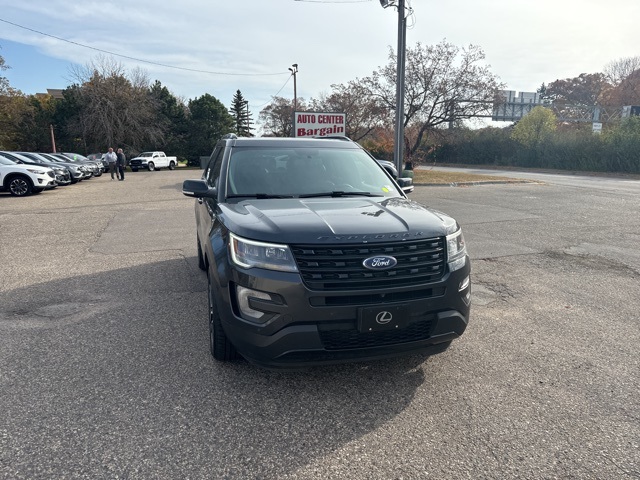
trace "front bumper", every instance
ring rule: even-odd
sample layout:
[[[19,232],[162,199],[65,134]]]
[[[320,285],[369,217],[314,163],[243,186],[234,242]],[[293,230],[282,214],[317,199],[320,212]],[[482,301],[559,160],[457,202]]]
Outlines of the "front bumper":
[[[373,360],[412,354],[436,354],[447,348],[450,342],[463,334],[469,321],[470,284],[460,292],[459,287],[470,274],[470,265],[468,257],[465,267],[455,272],[445,274],[441,281],[429,284],[390,289],[374,293],[370,291],[326,292],[311,291],[302,283],[298,274],[275,272],[258,269],[244,270],[231,270],[230,280],[217,300],[223,328],[227,336],[239,352],[250,362],[273,368],[293,368],[303,366]],[[248,304],[254,309],[267,312],[267,322],[260,324],[242,317],[235,292],[237,285],[272,294],[273,301],[250,299]],[[363,311],[402,311],[401,325],[393,329],[383,329],[373,332],[363,327]]]
[[[47,189],[46,190],[55,188],[57,185],[55,178],[56,177],[49,174],[37,174],[34,183],[34,189],[39,190]]]

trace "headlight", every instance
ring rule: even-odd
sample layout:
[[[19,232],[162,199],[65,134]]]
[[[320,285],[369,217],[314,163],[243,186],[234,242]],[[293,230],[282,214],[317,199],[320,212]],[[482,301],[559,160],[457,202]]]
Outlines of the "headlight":
[[[46,174],[46,170],[36,169],[27,168],[27,172],[28,171],[34,174],[38,174],[41,175]]]
[[[232,261],[236,264],[244,268],[251,268],[255,267],[290,272],[294,272],[298,271],[297,267],[288,246],[284,245],[266,243],[240,238],[230,233],[230,248]]]
[[[447,253],[450,273],[464,267],[466,261],[466,255],[467,253],[464,239],[461,228],[458,231],[446,237],[447,245]]]

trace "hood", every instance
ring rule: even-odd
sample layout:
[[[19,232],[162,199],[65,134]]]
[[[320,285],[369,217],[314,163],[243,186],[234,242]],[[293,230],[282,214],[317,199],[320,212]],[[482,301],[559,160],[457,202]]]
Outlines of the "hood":
[[[456,230],[457,224],[451,217],[404,198],[379,199],[356,197],[339,198],[287,199],[246,200],[235,204],[220,204],[220,221],[231,231],[242,237],[261,241],[281,243],[361,243],[419,239],[445,235]]]
[[[17,164],[13,165],[0,165],[0,167],[8,167],[17,171],[24,171],[37,169],[42,170],[44,174],[49,171],[53,171],[53,169],[47,166],[38,164]]]

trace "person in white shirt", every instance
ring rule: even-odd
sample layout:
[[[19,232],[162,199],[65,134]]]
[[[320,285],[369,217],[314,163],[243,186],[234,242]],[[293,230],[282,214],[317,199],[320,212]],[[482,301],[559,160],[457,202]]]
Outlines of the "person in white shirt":
[[[107,160],[109,168],[109,171],[111,175],[111,179],[113,180],[115,175],[117,175],[116,167],[117,157],[116,153],[114,152],[112,147],[109,147],[108,152],[105,156],[106,161]]]

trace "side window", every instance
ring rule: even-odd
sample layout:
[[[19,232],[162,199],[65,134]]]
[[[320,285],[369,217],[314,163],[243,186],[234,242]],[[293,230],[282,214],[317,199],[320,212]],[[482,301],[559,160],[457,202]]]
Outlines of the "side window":
[[[220,173],[222,163],[222,159],[224,151],[224,146],[219,146],[214,149],[206,171],[204,177],[207,183],[210,187],[214,187],[218,185],[218,180]]]

